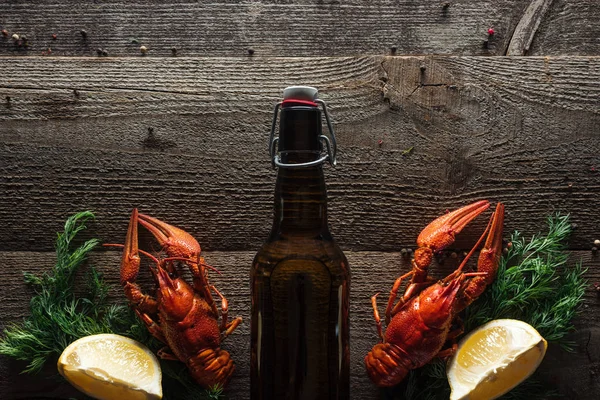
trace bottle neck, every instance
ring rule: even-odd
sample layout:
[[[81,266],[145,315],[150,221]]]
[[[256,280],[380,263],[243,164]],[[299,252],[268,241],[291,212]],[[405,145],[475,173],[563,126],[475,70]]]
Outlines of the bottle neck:
[[[278,173],[275,194],[275,210],[272,234],[277,235],[282,234],[305,235],[328,234],[327,211],[327,196],[322,166],[297,169],[289,169],[281,168]]]
[[[327,196],[322,165],[296,168],[280,167],[278,172],[275,195],[275,214],[272,235],[283,234],[305,235],[328,234],[327,219]],[[321,132],[321,112],[317,107],[293,106],[283,108],[280,113],[280,125],[278,150],[284,165],[308,163],[317,160],[320,156],[322,146],[320,138]]]

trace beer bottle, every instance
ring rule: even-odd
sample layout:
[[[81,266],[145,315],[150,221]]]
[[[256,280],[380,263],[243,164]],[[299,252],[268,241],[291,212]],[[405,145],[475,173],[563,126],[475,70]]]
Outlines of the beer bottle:
[[[251,399],[256,400],[286,399],[293,400],[349,399],[349,293],[350,275],[347,260],[329,232],[327,217],[327,198],[323,170],[323,163],[335,164],[336,141],[325,104],[317,98],[317,89],[310,87],[295,86],[284,89],[283,101],[276,106],[269,145],[273,166],[278,169],[275,191],[274,219],[271,232],[266,242],[255,256],[251,272],[252,310],[251,325]],[[323,108],[330,136],[322,135],[321,111],[319,105]],[[280,119],[278,136],[274,135],[278,114]]]

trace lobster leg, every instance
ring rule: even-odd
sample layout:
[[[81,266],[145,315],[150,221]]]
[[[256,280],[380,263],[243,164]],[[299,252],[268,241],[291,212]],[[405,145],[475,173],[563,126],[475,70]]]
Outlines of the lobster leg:
[[[386,318],[386,324],[389,324],[392,316],[397,312],[396,307],[392,312],[392,308],[397,297],[397,294],[404,279],[414,274],[414,270],[399,277],[395,282],[389,296],[385,314]],[[400,303],[404,304],[404,301],[401,299]],[[376,321],[378,320],[378,314],[377,312]],[[372,302],[374,301],[374,297],[372,297]],[[380,331],[380,325],[377,330]]]
[[[138,316],[145,324],[149,332],[158,340],[162,343],[167,343],[166,339],[159,325],[147,314],[143,313],[136,309],[135,311]]]
[[[215,286],[211,285],[211,289],[214,290],[217,295],[221,298],[222,308],[221,316],[222,318],[220,329],[223,333],[222,340],[228,336],[235,330],[242,321],[241,317],[236,318],[230,322],[228,322],[228,303],[226,298],[219,292]]]
[[[206,265],[203,258],[199,257],[197,263],[190,263],[190,268],[192,272],[193,278],[193,282],[195,290],[203,295],[204,298],[210,306],[215,316],[218,316],[217,306],[211,294],[210,290],[210,286],[208,280],[208,276],[206,270]]]
[[[490,206],[489,200],[481,200],[448,213],[432,221],[420,234],[417,239],[417,243],[418,247],[415,253],[413,261],[413,277],[404,294],[403,301],[405,302],[423,289],[422,283],[428,282],[428,277],[427,270],[432,260],[434,253],[442,250],[454,242],[456,234],[460,233],[463,228]]]
[[[456,343],[455,342],[452,346],[439,352],[438,353],[436,356],[437,358],[441,358],[442,359],[447,358],[455,354],[458,348],[458,344]]]
[[[456,352],[458,348],[458,344],[456,342],[456,338],[464,333],[464,326],[462,321],[457,317],[455,318],[461,323],[456,329],[452,330],[447,334],[446,338],[446,342],[451,344],[450,347],[440,351],[435,357],[443,359],[452,356]]]
[[[453,328],[448,334],[446,338],[447,340],[452,341],[456,339],[456,338],[464,333],[464,322],[462,318],[458,315],[457,315],[452,322],[454,330]]]
[[[141,289],[138,285],[134,283],[126,282],[124,286],[125,295],[128,299],[134,308],[148,314],[153,315],[157,313],[158,309],[158,305],[155,298],[149,295],[143,293]]]
[[[386,311],[386,323],[388,323],[394,315],[400,311],[403,307],[412,297],[407,298],[406,299],[404,295],[393,308],[389,314]],[[421,291],[432,284],[435,280],[428,276],[426,282],[416,283],[412,283],[411,286],[413,296],[417,296]],[[388,308],[391,304],[393,303],[388,303]]]
[[[379,293],[378,293],[371,297],[372,308],[373,306],[374,317],[377,329],[378,335],[380,338],[382,343],[386,341],[385,340],[382,331],[382,326],[376,301],[376,297],[377,297]]]
[[[214,285],[209,286],[221,299],[221,317],[222,319],[220,329],[221,331],[225,331],[227,329],[228,311],[228,302],[226,298],[222,295]]]
[[[222,333],[222,339],[224,339],[230,335],[239,325],[242,321],[242,317],[237,317],[229,323],[228,322],[226,330]]]
[[[176,361],[180,361],[171,351],[171,349],[167,346],[164,347],[158,350],[157,355],[159,357],[162,359],[167,360]]]

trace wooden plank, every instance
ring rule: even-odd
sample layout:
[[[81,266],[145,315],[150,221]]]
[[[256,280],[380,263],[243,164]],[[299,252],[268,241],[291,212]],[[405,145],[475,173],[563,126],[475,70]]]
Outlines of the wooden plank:
[[[552,4],[542,20],[533,39],[530,50],[527,54],[534,55],[562,55],[567,54],[590,55],[600,55],[600,42],[598,38],[600,34],[600,12],[597,0],[553,0]]]
[[[403,247],[412,247],[421,228],[444,211],[483,198],[507,203],[507,230],[536,231],[545,229],[545,216],[554,211],[570,212],[577,227],[570,245],[573,249],[590,249],[598,236],[596,211],[599,205],[600,143],[596,138],[600,115],[600,57],[533,58],[529,57],[386,57],[236,60],[223,58],[137,59],[18,58],[1,58],[0,66],[8,78],[0,86],[0,121],[0,193],[0,250],[52,250],[52,232],[59,230],[67,215],[86,208],[96,211],[100,220],[92,227],[94,235],[108,242],[122,242],[129,213],[134,206],[194,233],[205,250],[256,250],[270,230],[275,173],[270,168],[266,142],[274,105],[283,87],[293,83],[317,85],[330,106],[339,143],[339,167],[326,169],[330,200],[330,221],[334,235],[345,249],[397,251]],[[485,226],[485,218],[480,218],[457,245],[467,249]]]
[[[379,399],[379,392],[370,382],[364,371],[363,357],[377,341],[369,298],[376,292],[387,293],[396,277],[410,269],[409,263],[398,253],[368,252],[347,252],[352,274],[351,296],[351,375],[352,399]],[[566,354],[559,349],[550,346],[551,352],[542,367],[543,375],[571,399],[594,400],[600,391],[599,382],[590,375],[590,371],[597,371],[600,366],[600,299],[591,285],[586,294],[582,311],[577,321],[578,331],[572,336],[579,346],[574,353]],[[228,390],[229,399],[249,399],[249,331],[250,295],[248,279],[254,252],[206,252],[205,257],[208,262],[218,267],[223,274],[210,278],[230,301],[230,316],[243,316],[243,322],[233,336],[223,344],[235,357],[237,368]],[[0,269],[0,302],[2,309],[0,316],[0,328],[27,315],[28,300],[31,293],[23,281],[21,271],[39,273],[50,269],[55,258],[52,252],[0,252],[0,259],[11,268]],[[39,394],[43,390],[47,395],[65,398],[78,395],[68,385],[49,380],[46,375],[31,377],[17,375],[22,365],[0,357],[0,397],[6,399],[29,398]],[[93,253],[90,262],[103,273],[106,280],[112,287],[110,299],[118,302],[124,298],[119,287],[118,279],[119,251]],[[571,257],[572,262],[579,260],[588,268],[587,277],[591,283],[600,281],[600,255],[593,256],[588,251],[574,251]],[[436,276],[443,276],[456,267],[456,261],[450,258],[443,266],[433,265],[432,270]],[[141,273],[141,282],[147,284],[149,277]],[[47,371],[48,375],[52,373],[51,366]]]
[[[444,2],[429,0],[416,3],[409,1],[376,0],[367,3],[356,0],[350,1],[313,2],[293,0],[284,3],[272,0],[256,2],[227,1],[211,2],[150,1],[143,4],[113,0],[94,5],[50,0],[43,2],[28,3],[6,2],[0,5],[0,29],[7,29],[8,37],[0,36],[0,54],[39,55],[43,52],[63,56],[96,56],[98,49],[105,50],[109,56],[141,56],[140,45],[150,48],[147,56],[170,56],[174,47],[178,55],[193,56],[247,56],[249,47],[255,51],[254,56],[333,56],[367,54],[387,54],[392,46],[401,54],[504,55],[514,32],[519,36],[517,25],[527,14],[526,8],[538,0],[511,0],[476,2],[464,0]],[[540,30],[535,35],[535,41],[528,54],[539,55],[598,55],[600,27],[595,0],[557,0],[544,18],[540,18]],[[20,46],[11,37],[14,33],[27,38],[28,46]],[[493,37],[487,37],[487,30],[492,26],[496,32]]]
[[[506,0],[474,2],[466,0],[449,1],[429,0],[416,2],[408,0],[340,1],[274,0],[252,1],[164,1],[130,2],[119,0],[104,1],[99,3],[49,0],[42,2],[3,2],[0,6],[0,27],[10,33],[7,38],[0,37],[0,54],[39,55],[51,48],[51,55],[70,56],[96,56],[97,49],[105,50],[109,56],[141,56],[140,45],[149,47],[148,56],[170,56],[173,47],[179,55],[245,57],[251,47],[255,56],[343,56],[363,54],[387,54],[394,45],[399,54],[423,54],[504,55],[511,34],[530,0]],[[18,47],[10,37],[14,33],[27,37],[30,47]],[[490,41],[487,48],[483,46],[488,28],[493,26],[497,33]],[[85,37],[80,34],[81,29],[86,31]]]

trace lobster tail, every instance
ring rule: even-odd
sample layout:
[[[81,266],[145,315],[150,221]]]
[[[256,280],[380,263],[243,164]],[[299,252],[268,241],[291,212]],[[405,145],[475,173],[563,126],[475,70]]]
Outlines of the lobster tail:
[[[411,364],[404,352],[397,346],[388,342],[375,345],[365,358],[365,363],[368,375],[375,384],[380,387],[391,387],[396,385],[402,381],[413,367],[405,364]]]
[[[219,348],[205,348],[196,355],[190,358],[187,363],[190,372],[195,381],[200,385],[206,388],[212,387],[217,385],[221,387],[225,386],[231,377],[235,369],[233,361],[228,352]]]

